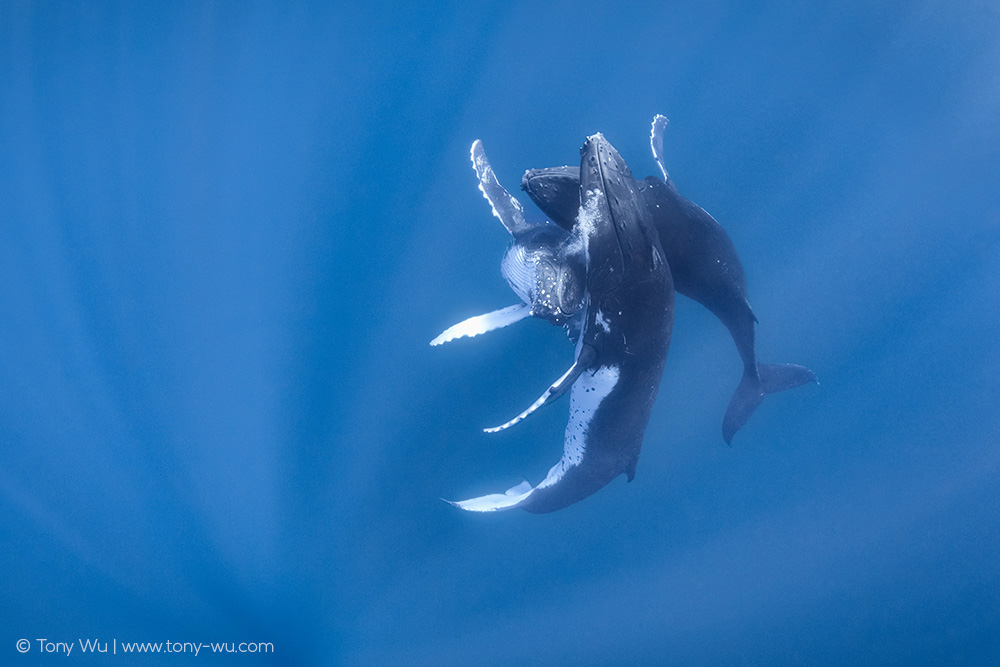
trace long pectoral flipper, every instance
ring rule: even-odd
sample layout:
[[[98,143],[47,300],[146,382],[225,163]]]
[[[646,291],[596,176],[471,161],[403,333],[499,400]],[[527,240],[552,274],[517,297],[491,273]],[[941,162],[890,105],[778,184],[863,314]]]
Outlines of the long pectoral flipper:
[[[471,148],[471,159],[479,181],[479,189],[490,204],[494,215],[498,218],[512,235],[527,231],[530,227],[525,220],[523,208],[519,201],[515,198],[499,183],[487,158],[481,141],[476,139]]]
[[[530,307],[526,304],[518,304],[485,314],[472,317],[450,327],[430,342],[431,346],[437,346],[460,337],[471,337],[513,324],[530,316]]]
[[[614,419],[613,411],[600,410],[619,383],[619,368],[602,366],[591,372],[584,373],[573,383],[570,400],[570,418],[566,428],[563,456],[549,471],[545,479],[535,487],[523,482],[501,494],[491,494],[462,501],[447,501],[463,510],[482,512],[521,508],[534,512],[549,512],[569,505],[593,493],[625,471],[613,465],[609,465],[604,453],[610,446],[602,441],[615,429],[608,429],[603,423]]]
[[[663,132],[668,123],[668,119],[661,115],[657,114],[653,120],[651,129],[650,142],[653,155],[663,175],[663,180],[670,181],[663,157]]]
[[[495,433],[506,429],[516,424],[541,407],[559,398],[571,387],[585,370],[590,367],[596,357],[596,351],[591,346],[583,344],[581,348],[580,354],[571,367],[537,399],[534,403],[516,417],[499,426],[483,429],[487,433]]]

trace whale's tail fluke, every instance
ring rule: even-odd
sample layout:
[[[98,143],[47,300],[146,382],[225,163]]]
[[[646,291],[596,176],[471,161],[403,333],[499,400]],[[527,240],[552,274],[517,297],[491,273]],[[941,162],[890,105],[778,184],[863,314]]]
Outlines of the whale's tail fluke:
[[[756,364],[756,374],[752,366],[747,368],[739,385],[728,407],[723,423],[723,436],[727,444],[731,444],[734,435],[744,425],[766,395],[794,388],[810,382],[818,382],[815,373],[802,366],[791,364]]]

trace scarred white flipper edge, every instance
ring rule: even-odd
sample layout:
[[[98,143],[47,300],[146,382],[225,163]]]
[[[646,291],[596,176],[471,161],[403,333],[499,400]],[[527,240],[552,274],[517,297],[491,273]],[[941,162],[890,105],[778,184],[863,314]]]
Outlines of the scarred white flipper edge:
[[[530,316],[530,307],[523,303],[510,306],[505,308],[469,318],[447,329],[430,342],[430,346],[437,346],[461,337],[473,337],[490,331],[508,326]]]
[[[653,119],[651,131],[650,142],[653,155],[663,175],[664,181],[669,181],[669,176],[664,163],[663,154],[663,132],[668,123],[668,118],[658,114]]]
[[[585,370],[590,367],[596,357],[596,351],[590,345],[582,345],[580,354],[571,367],[534,402],[527,409],[511,420],[499,426],[483,429],[487,433],[495,433],[506,429],[521,421],[541,407],[563,395],[574,383]]]
[[[487,158],[481,141],[477,139],[471,146],[471,158],[473,166],[479,180],[479,188],[485,198],[490,204],[494,215],[498,218],[512,235],[530,228],[525,221],[523,208],[519,201],[508,192],[499,182]]]

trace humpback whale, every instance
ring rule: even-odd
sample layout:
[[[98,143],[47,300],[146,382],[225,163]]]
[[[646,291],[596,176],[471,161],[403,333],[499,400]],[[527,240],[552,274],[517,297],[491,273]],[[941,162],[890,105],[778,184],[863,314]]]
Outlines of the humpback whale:
[[[494,431],[506,428],[569,390],[570,414],[565,433],[563,455],[536,487],[526,481],[504,492],[452,503],[469,511],[490,511],[518,508],[535,513],[553,512],[587,497],[621,474],[633,479],[644,435],[660,384],[672,330],[674,290],[670,271],[637,183],[621,156],[600,133],[589,137],[581,150],[574,223],[568,227],[547,223],[525,224],[521,205],[496,181],[478,141],[473,145],[472,156],[482,192],[514,239],[501,267],[505,277],[524,303],[456,324],[431,343],[436,345],[463,335],[475,335],[532,315],[566,327],[576,344],[574,364],[525,411]]]
[[[639,183],[640,197],[655,227],[677,291],[703,305],[716,315],[730,332],[744,365],[743,376],[727,408],[722,427],[724,440],[729,444],[737,431],[743,426],[766,395],[816,381],[815,373],[805,367],[792,364],[762,364],[757,362],[755,348],[755,326],[757,320],[748,301],[745,274],[734,245],[722,226],[706,211],[681,195],[666,169],[663,158],[662,135],[668,120],[658,114],[653,120],[650,141],[653,156],[662,174],[662,179],[652,175]],[[551,168],[527,170],[522,179],[522,188],[543,212],[561,229],[572,229],[581,173],[574,165]]]
[[[471,160],[479,181],[479,189],[490,204],[492,211],[512,236],[512,242],[501,263],[501,273],[522,303],[470,318],[450,327],[430,342],[433,347],[463,336],[475,336],[533,316],[566,328],[574,340],[579,328],[579,316],[585,297],[584,278],[585,268],[584,241],[578,230],[566,230],[546,221],[533,223],[526,222],[522,205],[498,182],[480,141],[476,140],[471,147]]]

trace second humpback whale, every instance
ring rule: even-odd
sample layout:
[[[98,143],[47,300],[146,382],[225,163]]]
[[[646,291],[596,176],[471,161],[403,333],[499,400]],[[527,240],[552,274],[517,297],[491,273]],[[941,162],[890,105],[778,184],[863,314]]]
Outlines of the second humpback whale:
[[[667,124],[666,117],[658,115],[654,118],[650,139],[653,155],[663,175],[662,180],[652,175],[639,183],[640,195],[657,231],[677,291],[702,304],[717,316],[730,332],[744,365],[743,376],[731,400],[723,421],[723,437],[728,444],[767,394],[793,388],[816,380],[815,374],[805,367],[792,364],[762,364],[757,362],[755,350],[755,325],[757,320],[748,301],[745,274],[734,245],[722,226],[706,211],[681,195],[667,171],[663,160],[662,133]],[[571,230],[578,205],[581,173],[574,165],[554,168],[528,170],[522,180],[522,187],[543,212],[562,228]]]
[[[577,343],[574,364],[531,407],[496,431],[510,425],[570,389],[570,417],[565,431],[563,456],[536,487],[526,481],[504,492],[452,503],[471,512],[518,508],[537,513],[556,511],[589,496],[623,473],[632,480],[647,425],[659,387],[672,329],[674,291],[670,271],[635,180],[621,156],[601,134],[590,136],[582,149],[578,191],[579,211],[570,230],[547,224],[526,225],[520,205],[497,182],[477,141],[472,152],[481,189],[515,240],[502,265],[505,277],[525,303],[457,324],[433,341],[433,345],[464,335],[474,335],[507,324],[529,314],[566,326]]]

